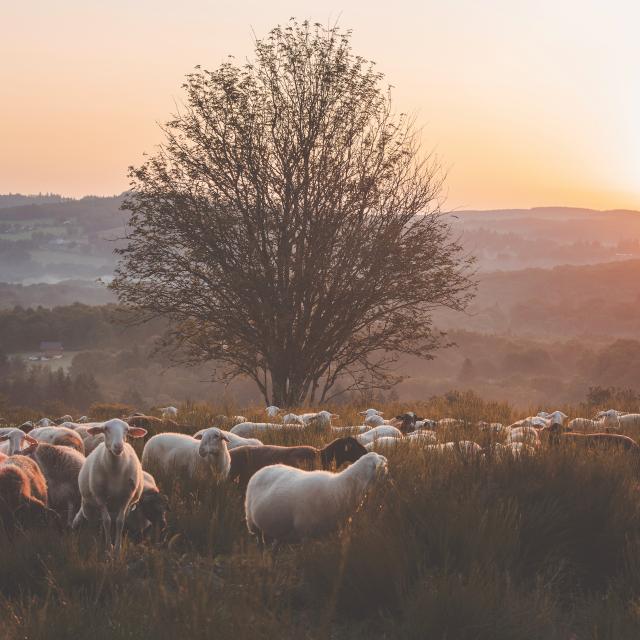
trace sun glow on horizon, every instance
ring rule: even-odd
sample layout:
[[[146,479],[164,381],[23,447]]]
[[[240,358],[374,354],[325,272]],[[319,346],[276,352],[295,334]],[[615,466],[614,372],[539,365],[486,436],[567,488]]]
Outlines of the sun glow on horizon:
[[[167,120],[181,96],[181,80],[197,64],[212,69],[231,54],[240,62],[253,55],[252,29],[260,37],[293,15],[353,29],[353,51],[375,61],[393,87],[397,108],[414,114],[423,128],[424,148],[435,151],[447,172],[446,207],[461,209],[499,208],[562,205],[607,209],[640,209],[640,37],[640,4],[625,0],[605,4],[594,0],[526,3],[501,0],[424,3],[411,0],[372,6],[360,0],[318,4],[308,0],[236,3],[187,0],[178,7],[167,0],[116,1],[103,5],[67,0],[54,4],[40,0],[4,7],[0,78],[3,117],[0,121],[0,192],[57,192],[72,196],[115,194],[127,189],[127,166],[139,163],[162,139],[157,123]]]

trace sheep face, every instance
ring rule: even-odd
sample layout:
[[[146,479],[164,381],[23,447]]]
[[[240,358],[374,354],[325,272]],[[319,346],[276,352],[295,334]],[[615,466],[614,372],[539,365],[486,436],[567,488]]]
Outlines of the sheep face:
[[[20,429],[16,428],[9,429],[4,429],[0,435],[0,442],[5,441],[9,441],[9,455],[14,455],[21,451],[22,445],[25,440],[30,446],[37,446],[38,441]]]
[[[385,414],[384,413],[372,408],[367,409],[367,410],[359,412],[359,415],[362,415],[366,417],[374,416],[375,415],[382,416]]]
[[[368,452],[362,459],[368,459],[368,464],[375,470],[377,477],[383,477],[387,475],[388,471],[388,462],[386,457],[382,455],[375,452]]]
[[[206,430],[202,433],[198,452],[201,457],[205,458],[209,456],[216,456],[224,447],[223,442],[228,443],[230,439],[219,429],[214,427]]]
[[[365,418],[364,423],[367,426],[372,427],[381,426],[385,424],[384,420],[382,416],[377,414],[369,416]]]
[[[414,412],[405,412],[405,413],[398,415],[395,419],[401,422],[399,428],[403,433],[407,433],[411,432],[415,430],[416,423],[418,419]]]
[[[152,523],[152,526],[157,527],[159,531],[165,530],[167,523],[166,513],[170,511],[169,500],[166,495],[153,491],[148,491],[143,493],[137,507],[141,510],[147,520]]]
[[[134,438],[144,437],[148,431],[139,427],[132,427],[122,420],[117,419],[113,419],[100,426],[88,428],[87,432],[92,435],[104,434],[105,440],[104,442],[106,449],[114,455],[119,456],[123,453],[124,449],[125,440],[127,436]]]
[[[266,413],[269,417],[273,417],[277,416],[280,412],[281,411],[279,407],[272,405],[273,406],[268,406],[266,409]]]

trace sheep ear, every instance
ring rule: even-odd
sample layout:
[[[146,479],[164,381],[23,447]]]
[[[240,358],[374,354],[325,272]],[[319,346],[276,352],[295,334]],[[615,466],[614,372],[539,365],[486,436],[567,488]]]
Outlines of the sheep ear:
[[[143,437],[147,434],[147,430],[140,427],[133,427],[129,426],[127,433],[128,436],[134,438],[139,438]]]
[[[91,435],[96,435],[103,434],[105,431],[104,427],[91,427],[87,429],[87,433]]]
[[[8,440],[10,436],[6,434],[2,434],[4,435],[0,435],[0,442]]]
[[[202,440],[203,435],[202,433],[198,433],[193,436],[195,440]]]
[[[221,437],[221,439],[227,442],[230,442],[230,440],[228,436],[224,434],[222,434]]]

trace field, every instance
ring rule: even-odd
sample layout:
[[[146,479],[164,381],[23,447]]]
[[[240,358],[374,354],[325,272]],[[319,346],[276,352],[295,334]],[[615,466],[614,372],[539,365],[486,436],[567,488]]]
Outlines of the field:
[[[173,478],[157,478],[172,503],[166,539],[161,543],[126,544],[121,558],[106,559],[96,531],[63,532],[54,528],[28,531],[0,543],[0,612],[3,640],[76,638],[81,639],[319,638],[566,639],[637,638],[640,633],[640,510],[637,460],[629,454],[544,448],[539,455],[516,460],[464,460],[455,455],[434,455],[417,448],[401,448],[388,454],[390,471],[347,524],[328,538],[274,548],[261,548],[245,529],[242,491],[233,484],[188,485]],[[433,405],[426,408],[435,419],[447,412],[470,419],[510,420],[512,408],[502,404],[465,405],[464,398],[457,406]],[[209,424],[225,408],[181,407],[186,430]],[[316,433],[265,436],[270,442],[319,444],[329,437]],[[487,435],[472,428],[446,436],[487,443]],[[355,420],[355,406],[343,410],[342,425]],[[387,406],[389,416],[398,407]]]

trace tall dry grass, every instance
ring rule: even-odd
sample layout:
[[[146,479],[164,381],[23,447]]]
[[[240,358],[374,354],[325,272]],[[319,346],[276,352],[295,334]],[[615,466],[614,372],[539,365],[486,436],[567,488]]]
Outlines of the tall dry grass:
[[[96,530],[62,534],[54,530],[30,530],[10,541],[0,532],[0,636],[4,640],[119,639],[292,638],[351,638],[498,640],[640,638],[640,509],[637,459],[631,454],[613,451],[589,452],[571,448],[553,449],[519,460],[465,460],[456,455],[438,455],[413,447],[399,447],[389,452],[389,480],[378,485],[358,512],[338,532],[323,539],[261,550],[245,529],[242,493],[236,485],[186,483],[175,478],[157,478],[172,503],[166,540],[161,543],[126,544],[122,558],[106,560]],[[507,405],[483,405],[465,398],[449,398],[425,406],[425,414],[505,421],[518,417]],[[181,419],[198,428],[214,423],[221,407],[181,406]],[[326,442],[331,436],[313,431],[266,435],[265,441],[287,444]],[[227,413],[258,417],[262,409],[227,407]],[[359,407],[341,407],[344,425],[356,417]],[[475,441],[484,436],[471,426],[458,435]],[[385,406],[388,416],[402,407]]]

